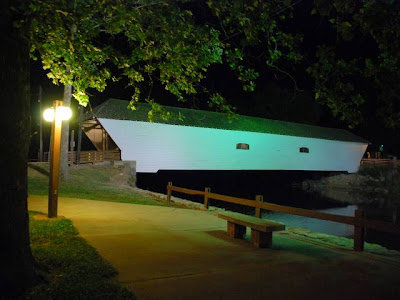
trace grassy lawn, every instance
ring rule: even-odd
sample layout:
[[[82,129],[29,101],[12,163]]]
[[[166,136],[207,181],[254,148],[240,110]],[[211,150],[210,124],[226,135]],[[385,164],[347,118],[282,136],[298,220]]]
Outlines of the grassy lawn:
[[[69,182],[60,182],[59,193],[59,197],[67,197],[94,200],[116,202],[151,205],[168,206],[166,202],[157,201],[154,197],[149,196],[142,192],[127,185],[127,178],[119,168],[103,166],[82,165],[78,167],[74,166],[70,168],[70,172],[71,176]],[[33,195],[48,195],[48,176],[44,174],[49,171],[49,165],[46,163],[31,163],[28,169],[28,194]]]
[[[39,275],[43,278],[42,282],[27,292],[24,298],[31,299],[137,299],[127,288],[120,285],[114,278],[117,273],[115,269],[97,253],[95,249],[88,244],[83,238],[79,237],[77,231],[70,220],[65,219],[51,220],[47,219],[43,214],[30,212],[30,226],[31,246],[33,254],[40,267]]]

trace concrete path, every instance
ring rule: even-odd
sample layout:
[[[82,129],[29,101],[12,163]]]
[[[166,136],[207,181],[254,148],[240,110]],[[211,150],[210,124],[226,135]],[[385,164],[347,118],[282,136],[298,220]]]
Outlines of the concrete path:
[[[185,209],[116,203],[66,198],[59,198],[59,214],[72,220],[82,236],[106,259],[119,270],[118,280],[130,287],[140,300],[153,299],[332,299],[400,299],[400,262],[390,261],[368,254],[330,248],[320,245],[299,240],[286,233],[274,234],[273,247],[269,249],[256,249],[246,240],[237,240],[229,238],[226,234],[226,222],[208,212]],[[29,210],[47,212],[47,197],[29,196]]]

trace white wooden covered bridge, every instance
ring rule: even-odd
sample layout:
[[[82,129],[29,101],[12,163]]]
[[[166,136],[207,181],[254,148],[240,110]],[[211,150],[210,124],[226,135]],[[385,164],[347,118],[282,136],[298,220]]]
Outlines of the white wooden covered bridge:
[[[294,170],[317,171],[339,171],[356,172],[368,144],[366,140],[342,129],[336,129],[246,116],[242,116],[230,121],[224,114],[212,112],[171,107],[165,107],[173,116],[168,120],[156,118],[150,123],[147,116],[152,106],[143,102],[135,111],[127,109],[129,101],[109,99],[86,115],[84,129],[86,134],[98,150],[119,150],[123,161],[137,161],[137,172],[155,173],[160,170]],[[184,117],[182,121],[177,117],[180,112]]]

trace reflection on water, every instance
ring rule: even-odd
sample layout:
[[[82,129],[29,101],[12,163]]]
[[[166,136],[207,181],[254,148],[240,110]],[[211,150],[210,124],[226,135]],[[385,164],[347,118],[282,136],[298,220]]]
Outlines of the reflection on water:
[[[348,200],[348,196],[337,203],[337,207],[332,207],[337,200],[338,195],[343,194],[343,190],[333,194],[335,198],[329,198],[326,193],[322,194],[314,193],[311,195],[304,195],[303,202],[303,207],[311,210],[333,214],[347,216],[354,216],[354,211],[359,208],[364,209],[366,217],[373,220],[379,220],[395,224],[399,224],[399,211],[388,208],[383,208],[381,204],[377,206],[357,205],[353,204],[347,205],[343,204]],[[314,232],[330,234],[335,236],[352,238],[354,233],[354,227],[350,225],[299,216],[268,211],[262,212],[262,218],[279,222],[291,227],[299,227],[307,229]],[[371,243],[375,243],[390,249],[400,250],[400,241],[399,236],[385,232],[368,229],[366,231],[365,241]],[[327,208],[321,209],[320,207],[316,208],[311,207],[304,207],[304,203],[311,203],[305,200],[310,196],[315,202],[318,198],[321,203],[325,203]]]
[[[294,215],[284,214],[267,211],[262,213],[262,218],[279,222],[281,222],[288,226],[293,227],[299,227],[307,229],[316,232],[329,234],[337,236],[346,237],[353,237],[354,227],[350,225],[310,218]],[[320,210],[315,210],[322,212],[339,215],[350,216],[354,216],[354,211],[359,207],[355,205],[350,205],[345,207],[332,208]]]
[[[353,216],[356,209],[363,208],[368,219],[379,220],[391,223],[399,223],[400,216],[399,215],[400,211],[396,211],[388,207],[384,208],[383,203],[376,203],[367,205],[363,204],[345,204],[348,203],[358,203],[363,202],[361,198],[351,198],[352,194],[344,190],[332,190],[328,193],[306,192],[296,189],[275,187],[273,190],[270,186],[266,193],[269,197],[264,197],[264,201],[277,204],[333,214],[347,216]],[[262,211],[262,218],[284,223],[287,226],[304,228],[314,232],[330,234],[335,236],[352,238],[354,233],[354,227],[350,225],[311,218],[269,211]],[[365,238],[366,242],[379,244],[390,249],[400,250],[400,240],[398,236],[380,231],[376,231],[368,229]],[[226,209],[244,213],[250,215],[254,215],[254,209],[222,202],[213,201],[212,204]],[[252,197],[244,194],[244,198],[251,199]],[[263,194],[261,190],[260,194]]]
[[[367,204],[371,206],[382,208],[390,206],[390,203],[384,199],[378,199],[372,198],[355,191],[339,188],[325,188],[318,191],[314,193],[318,195],[325,198],[338,203],[357,204]]]

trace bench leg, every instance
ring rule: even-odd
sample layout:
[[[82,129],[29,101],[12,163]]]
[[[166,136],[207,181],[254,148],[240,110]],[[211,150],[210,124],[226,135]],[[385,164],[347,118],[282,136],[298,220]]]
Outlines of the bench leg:
[[[246,232],[246,227],[241,225],[236,224],[228,221],[227,224],[227,231],[229,236],[236,238],[243,238]]]
[[[251,240],[252,244],[259,248],[268,248],[272,246],[272,232],[263,232],[253,229],[252,228],[251,236]]]

